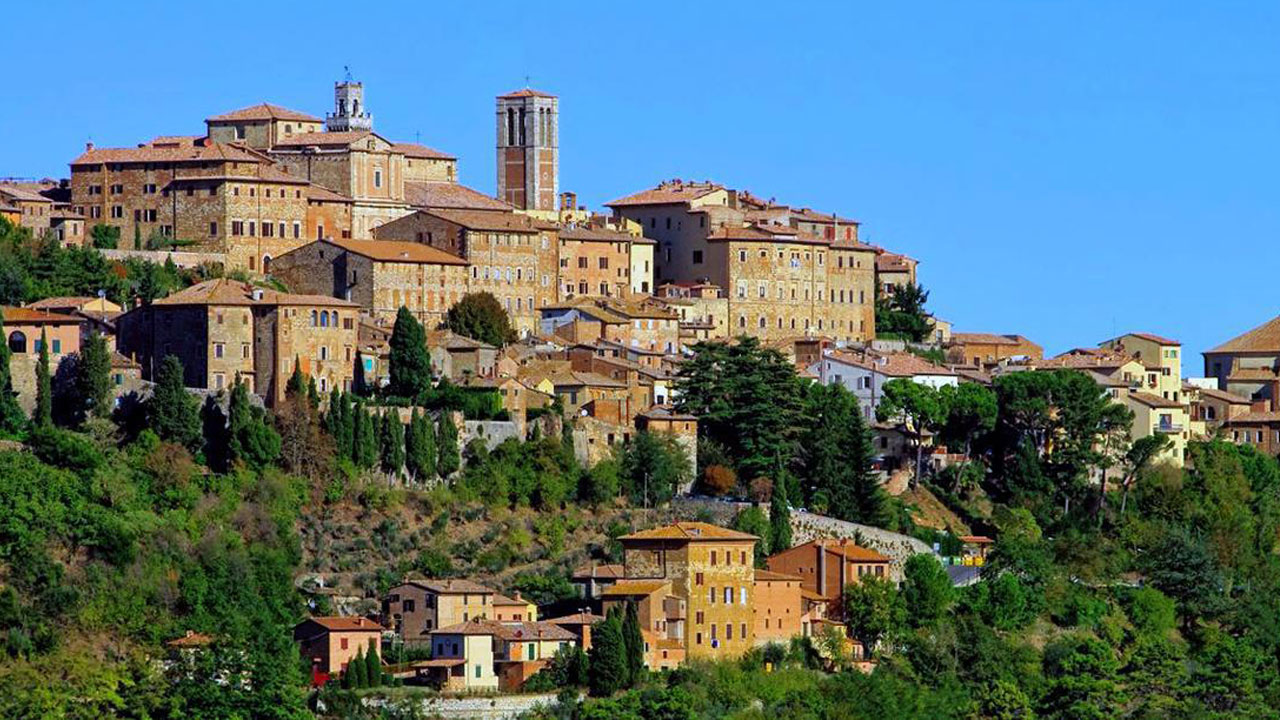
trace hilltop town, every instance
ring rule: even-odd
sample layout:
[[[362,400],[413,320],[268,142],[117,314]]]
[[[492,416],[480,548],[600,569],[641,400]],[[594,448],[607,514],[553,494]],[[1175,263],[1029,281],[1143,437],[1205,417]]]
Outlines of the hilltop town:
[[[0,483],[10,519],[0,524],[0,626],[8,659],[0,683],[19,707],[34,674],[70,676],[68,696],[42,699],[49,717],[76,703],[138,717],[183,717],[219,695],[221,717],[367,716],[399,705],[460,717],[481,697],[505,717],[657,717],[656,704],[694,713],[747,712],[756,701],[787,717],[853,717],[850,699],[915,698],[891,717],[1265,717],[1277,698],[1275,615],[1280,487],[1280,318],[1216,346],[1184,369],[1181,342],[1136,328],[1047,358],[1032,328],[963,329],[932,313],[915,258],[863,240],[858,219],[709,180],[663,179],[590,210],[560,183],[560,98],[528,87],[495,97],[495,157],[462,159],[495,167],[495,196],[460,184],[458,156],[380,135],[361,82],[337,81],[324,117],[265,102],[192,121],[192,135],[148,135],[132,147],[83,147],[62,179],[0,180]],[[770,689],[715,697],[703,681]],[[789,715],[812,698],[850,703]],[[1226,677],[1245,664],[1249,681]]]

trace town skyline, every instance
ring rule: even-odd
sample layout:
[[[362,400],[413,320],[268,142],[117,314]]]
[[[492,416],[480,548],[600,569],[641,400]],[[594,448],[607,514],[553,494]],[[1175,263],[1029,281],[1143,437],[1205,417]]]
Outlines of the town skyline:
[[[858,22],[845,51],[814,44],[795,54],[767,48],[738,61],[722,83],[670,81],[696,54],[670,51],[694,31],[655,32],[656,18],[634,18],[615,34],[582,31],[609,18],[562,13],[554,19],[573,47],[543,50],[537,41],[538,18],[433,16],[438,27],[489,27],[494,40],[483,53],[441,36],[441,53],[455,58],[446,71],[424,74],[401,46],[374,53],[372,40],[360,37],[305,61],[256,72],[253,62],[202,38],[182,40],[214,60],[208,67],[146,68],[156,86],[127,82],[141,67],[85,68],[64,81],[29,93],[29,108],[48,122],[23,124],[19,115],[0,120],[0,149],[9,172],[61,178],[89,138],[101,146],[130,146],[162,132],[198,133],[200,118],[263,101],[320,114],[329,107],[329,89],[346,64],[366,87],[379,132],[457,154],[461,182],[493,193],[492,95],[530,84],[561,97],[561,184],[590,208],[673,177],[702,179],[861,220],[863,239],[916,257],[935,312],[961,330],[1022,333],[1056,352],[1138,330],[1178,338],[1198,362],[1198,353],[1272,316],[1264,288],[1239,287],[1225,308],[1197,302],[1195,294],[1168,292],[1166,278],[1217,233],[1257,249],[1259,263],[1272,260],[1264,240],[1278,223],[1259,178],[1273,150],[1257,142],[1275,116],[1275,101],[1265,94],[1270,49],[1255,43],[1276,20],[1265,16],[1199,23],[1189,14],[1160,16],[1131,39],[1114,20],[1142,18],[1142,10],[1022,11],[1023,34],[1011,39],[980,28],[1010,8],[996,3],[960,15],[938,7],[927,16],[949,21],[907,28],[908,18],[876,9],[817,12],[829,22]],[[763,27],[758,18],[734,17],[702,46],[725,51],[732,37]],[[123,10],[96,27],[166,23],[165,11]],[[1112,22],[1075,44],[1056,36],[1054,23],[1083,26],[1105,15]],[[765,107],[748,108],[758,85],[771,87]],[[160,34],[147,44],[149,55],[178,43]],[[959,59],[958,49],[980,36],[986,48]],[[1198,110],[1178,99],[1188,85],[1197,88]],[[896,48],[890,40],[911,29],[913,47]],[[1138,257],[1152,252],[1143,272],[1122,257]],[[686,14],[690,27],[709,18],[697,8]],[[86,100],[68,109],[62,101],[68,92]],[[35,31],[16,39],[19,50],[41,34]],[[1018,52],[1020,67],[1004,62]]]

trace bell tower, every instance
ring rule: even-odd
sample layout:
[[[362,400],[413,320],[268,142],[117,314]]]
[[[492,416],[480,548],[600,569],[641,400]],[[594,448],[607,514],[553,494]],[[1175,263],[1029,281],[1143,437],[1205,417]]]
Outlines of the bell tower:
[[[344,67],[345,77],[343,81],[335,83],[335,111],[326,115],[326,131],[333,132],[372,130],[374,118],[365,109],[362,83],[353,81],[349,68]]]
[[[554,95],[526,88],[496,98],[497,171],[497,193],[499,198],[519,209],[556,212],[559,188],[558,179],[558,99]]]

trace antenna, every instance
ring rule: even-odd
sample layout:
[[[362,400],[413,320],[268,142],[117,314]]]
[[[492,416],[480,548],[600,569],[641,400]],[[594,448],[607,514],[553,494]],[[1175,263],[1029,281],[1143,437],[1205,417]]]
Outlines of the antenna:
[[[531,78],[532,77],[527,74],[525,76],[525,88],[528,89],[530,88],[530,82]]]
[[[348,65],[344,65],[344,70],[345,82],[351,83],[353,79]]]

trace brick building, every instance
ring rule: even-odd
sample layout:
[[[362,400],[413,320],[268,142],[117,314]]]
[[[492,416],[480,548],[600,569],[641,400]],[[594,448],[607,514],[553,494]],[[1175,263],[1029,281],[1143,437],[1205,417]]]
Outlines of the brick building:
[[[355,302],[377,320],[392,323],[400,307],[405,307],[428,328],[438,326],[449,308],[466,293],[469,283],[467,262],[461,258],[430,246],[413,242],[377,240],[346,240],[329,239],[314,242],[280,256],[272,263],[272,273],[294,291],[345,299]]]
[[[494,619],[496,615],[494,605],[497,594],[490,588],[470,580],[408,580],[390,589],[382,600],[382,615],[386,623],[408,644],[430,642],[430,632],[461,623],[487,618]]]
[[[765,339],[813,331],[847,341],[863,341],[874,336],[875,261],[877,249],[858,242],[856,221],[758,200],[716,184],[674,181],[607,203],[618,218],[639,222],[645,236],[657,241],[655,283],[714,284],[726,290],[729,331],[734,334],[751,334]]]
[[[599,339],[631,347],[669,354],[679,353],[680,347],[680,324],[678,315],[663,304],[646,300],[593,297],[581,297],[572,300],[542,307],[540,311],[540,330],[545,335],[554,335],[576,343],[593,343]]]
[[[799,576],[757,569],[754,574],[754,586],[755,600],[753,608],[755,619],[755,644],[774,642],[785,644],[793,637],[806,634],[803,621],[802,580]]]
[[[336,675],[345,671],[348,664],[356,655],[371,652],[381,657],[380,641],[383,628],[376,623],[363,617],[318,617],[306,619],[295,626],[293,634],[295,642],[299,643],[301,656],[310,663],[314,677]]]
[[[558,176],[558,99],[552,95],[527,88],[499,96],[496,100],[497,178],[498,197],[518,209],[555,214],[559,195]]]
[[[173,353],[183,362],[186,386],[216,391],[231,387],[239,376],[252,392],[261,395],[270,406],[283,399],[286,383],[296,366],[315,379],[320,392],[351,388],[356,353],[358,305],[326,296],[283,293],[228,279],[217,279],[203,282],[142,307],[136,308],[118,318],[118,350],[142,364],[143,378],[153,381],[164,357]]]
[[[890,559],[872,550],[861,547],[845,539],[836,540],[818,539],[771,555],[767,560],[767,566],[770,571],[800,578],[802,588],[821,596],[829,602],[830,616],[842,617],[844,588],[859,581],[864,576],[890,578]]]
[[[633,533],[619,538],[623,547],[625,572],[629,580],[660,580],[670,584],[672,595],[686,601],[688,621],[684,639],[689,658],[722,658],[739,656],[754,645],[753,593],[754,589],[754,551],[756,536],[698,522],[680,522],[672,525]]]
[[[621,297],[630,294],[632,284],[631,275],[632,244],[637,240],[627,233],[614,230],[584,227],[562,228],[558,233],[559,251],[559,274],[558,281],[559,299],[566,300],[579,296],[610,296]]]
[[[465,259],[471,265],[467,292],[490,292],[504,306],[517,330],[526,334],[537,330],[538,309],[554,302],[556,290],[554,281],[558,264],[554,228],[527,216],[511,212],[464,210],[428,210],[418,211],[375,229],[372,234],[376,239],[423,243]]]

